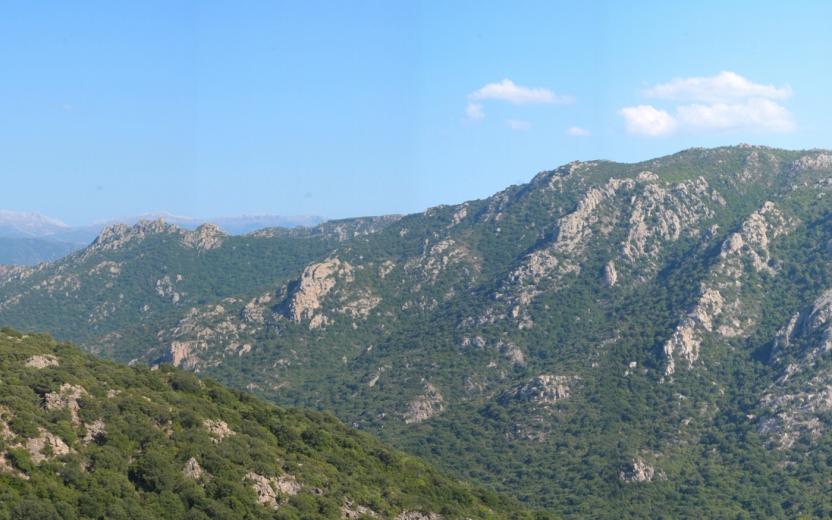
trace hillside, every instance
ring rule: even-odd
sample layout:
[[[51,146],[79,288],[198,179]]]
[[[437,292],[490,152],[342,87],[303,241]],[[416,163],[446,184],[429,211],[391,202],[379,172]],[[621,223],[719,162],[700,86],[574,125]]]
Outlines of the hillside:
[[[463,476],[568,516],[606,518],[626,516],[795,518],[801,514],[832,515],[828,478],[832,457],[829,326],[832,279],[832,153],[742,146],[692,150],[636,164],[596,161],[570,163],[484,199],[401,217],[330,222],[309,230],[268,230],[233,238],[208,225],[192,232],[155,221],[108,229],[90,247],[52,264],[0,274],[0,322],[73,340],[98,355],[138,365],[169,362],[280,403],[331,411],[344,421]]]
[[[0,518],[49,520],[77,518],[136,519],[392,518],[403,520],[435,520],[441,518],[537,518],[510,501],[447,478],[421,462],[385,447],[365,434],[355,432],[328,415],[277,408],[243,393],[230,391],[216,383],[170,367],[152,371],[147,368],[129,368],[97,360],[67,344],[59,344],[46,335],[27,336],[5,328],[0,334]]]

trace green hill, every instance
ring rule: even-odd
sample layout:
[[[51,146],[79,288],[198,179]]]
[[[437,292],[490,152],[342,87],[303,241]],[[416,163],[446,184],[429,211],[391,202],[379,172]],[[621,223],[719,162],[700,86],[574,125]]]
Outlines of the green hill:
[[[59,344],[46,335],[24,335],[5,328],[0,333],[0,519],[206,519],[395,518],[406,519],[463,518],[538,518],[510,501],[446,477],[416,459],[390,449],[365,434],[348,429],[330,415],[277,408],[247,394],[231,391],[216,383],[167,366],[155,371],[145,368],[129,368],[96,359],[67,344]]]

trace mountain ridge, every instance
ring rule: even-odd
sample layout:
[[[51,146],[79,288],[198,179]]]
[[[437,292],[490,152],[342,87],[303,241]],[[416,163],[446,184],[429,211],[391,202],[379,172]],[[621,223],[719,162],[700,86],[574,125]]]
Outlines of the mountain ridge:
[[[24,328],[48,330],[102,356],[139,364],[167,362],[211,376],[274,401],[335,412],[343,420],[456,473],[568,516],[612,517],[631,515],[794,517],[802,513],[824,516],[832,507],[824,497],[821,474],[830,439],[824,394],[829,371],[820,339],[825,333],[823,290],[832,286],[832,265],[829,257],[832,154],[823,150],[794,151],[742,146],[689,150],[632,165],[601,161],[574,162],[537,174],[528,184],[512,186],[490,197],[400,217],[347,220],[316,231],[228,237],[207,251],[187,244],[182,231],[148,234],[120,249],[92,250],[40,268],[18,270],[0,280],[0,321]],[[798,493],[792,482],[810,483]]]

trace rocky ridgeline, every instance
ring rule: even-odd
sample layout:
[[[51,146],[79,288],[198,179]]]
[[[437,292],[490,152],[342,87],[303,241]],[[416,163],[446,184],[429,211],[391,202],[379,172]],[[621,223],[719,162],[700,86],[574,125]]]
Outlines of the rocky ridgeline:
[[[193,231],[184,230],[175,225],[167,223],[161,219],[151,221],[143,220],[132,226],[121,224],[115,224],[104,229],[89,248],[84,250],[81,258],[87,258],[97,253],[108,251],[117,251],[155,235],[175,235],[180,239],[182,244],[200,251],[205,251],[221,246],[226,235],[215,224],[203,224]]]
[[[701,344],[705,336],[713,335],[722,340],[746,336],[752,329],[758,319],[756,306],[744,301],[742,297],[748,266],[753,271],[774,276],[776,272],[771,264],[770,241],[787,233],[796,225],[796,221],[786,216],[774,203],[767,201],[743,223],[740,230],[730,235],[723,244],[717,262],[700,288],[700,297],[691,311],[681,321],[663,347],[666,358],[665,375],[673,375],[676,370],[676,360],[681,358],[689,369],[699,358]]]
[[[510,306],[510,316],[517,320],[521,329],[534,326],[527,309],[536,296],[544,291],[559,290],[566,275],[579,275],[585,255],[590,248],[602,248],[622,227],[626,236],[619,244],[603,273],[606,284],[611,287],[617,283],[619,275],[615,262],[625,266],[631,284],[644,282],[654,275],[661,264],[662,252],[672,243],[684,237],[695,238],[700,234],[699,223],[715,216],[714,207],[724,207],[727,203],[720,193],[711,187],[703,177],[668,186],[650,171],[642,171],[633,178],[610,178],[603,187],[588,187],[574,210],[558,219],[553,241],[530,253],[508,275],[495,297]],[[559,183],[565,182],[563,174],[551,178]]]

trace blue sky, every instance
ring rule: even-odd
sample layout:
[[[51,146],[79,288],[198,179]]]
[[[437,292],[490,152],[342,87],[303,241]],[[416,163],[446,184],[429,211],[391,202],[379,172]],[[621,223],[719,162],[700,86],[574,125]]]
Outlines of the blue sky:
[[[332,217],[419,211],[433,205],[482,197],[571,160],[603,158],[632,162],[688,148],[745,142],[792,148],[832,147],[830,112],[832,38],[828,29],[832,2],[532,2],[325,2],[284,0],[276,2],[4,2],[0,26],[0,165],[4,209],[43,212],[74,224],[158,210],[199,217],[247,214],[314,214]]]

